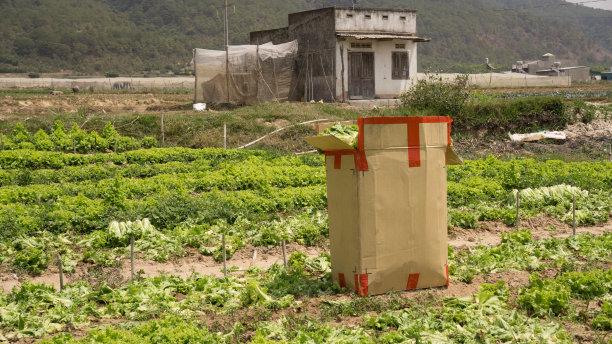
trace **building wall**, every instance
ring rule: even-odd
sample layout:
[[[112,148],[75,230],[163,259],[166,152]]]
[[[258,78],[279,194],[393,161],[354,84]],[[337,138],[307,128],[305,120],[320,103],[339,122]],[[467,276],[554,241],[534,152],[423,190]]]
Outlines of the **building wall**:
[[[267,30],[252,32],[250,34],[250,44],[253,45],[262,44],[266,43],[271,42],[276,45],[277,44],[286,43],[290,41],[288,29],[287,27],[282,28]]]
[[[348,100],[348,89],[349,85],[348,80],[349,71],[348,58],[348,53],[352,51],[359,52],[374,52],[374,58],[375,97],[383,99],[396,97],[410,87],[417,74],[417,43],[410,41],[401,39],[387,40],[358,40],[349,37],[345,40],[338,40],[336,50],[336,98],[339,100],[343,99]],[[409,59],[409,74],[410,78],[406,80],[392,80],[392,51],[408,51]],[[372,48],[351,48],[351,42],[366,43],[364,42],[372,43]],[[407,49],[396,49],[395,44],[405,44]],[[344,62],[344,76],[342,76],[342,58]],[[344,99],[342,95],[342,81],[344,81]],[[339,51],[343,48],[343,54]]]
[[[363,9],[355,10],[344,8],[337,8],[335,13],[336,31],[359,31],[401,33],[416,33],[416,11],[406,10],[372,9]]]

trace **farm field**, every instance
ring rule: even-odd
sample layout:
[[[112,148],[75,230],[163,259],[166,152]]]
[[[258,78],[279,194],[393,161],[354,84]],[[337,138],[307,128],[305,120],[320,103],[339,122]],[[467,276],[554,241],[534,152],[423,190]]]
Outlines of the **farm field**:
[[[500,343],[610,343],[612,339],[612,164],[607,158],[605,133],[609,125],[609,99],[594,103],[566,105],[563,115],[592,110],[598,115],[589,123],[563,116],[566,128],[593,132],[597,124],[600,134],[562,144],[543,142],[532,146],[508,143],[499,132],[483,135],[497,146],[487,150],[477,143],[480,123],[456,120],[455,147],[466,158],[463,166],[448,166],[449,287],[365,297],[356,296],[331,282],[324,158],[316,154],[292,154],[312,149],[299,140],[315,131],[314,125],[297,125],[250,148],[223,150],[218,129],[228,122],[230,148],[242,145],[278,128],[314,119],[341,120],[374,115],[398,115],[398,109],[361,109],[323,104],[271,104],[205,113],[188,111],[189,93],[67,95],[56,99],[43,93],[0,91],[0,101],[27,102],[1,111],[0,129],[6,147],[0,154],[0,343],[93,343],[323,343]],[[160,148],[159,112],[165,111],[165,148]],[[125,102],[115,106],[86,107],[97,99]],[[225,236],[228,276],[223,277],[222,238]],[[136,274],[131,281],[130,249],[133,236]],[[576,235],[572,234],[572,202],[575,198]],[[287,267],[283,263],[282,242],[287,241]],[[58,254],[65,284],[60,291]],[[533,124],[524,124],[512,130],[531,130]],[[516,194],[520,199],[518,224],[516,214]],[[535,116],[548,126],[556,121]],[[201,138],[187,137],[201,130]]]

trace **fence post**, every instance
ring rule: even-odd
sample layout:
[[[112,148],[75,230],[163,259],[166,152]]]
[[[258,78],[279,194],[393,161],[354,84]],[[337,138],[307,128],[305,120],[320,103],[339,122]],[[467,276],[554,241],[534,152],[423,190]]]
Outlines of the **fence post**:
[[[575,194],[573,194],[572,212],[573,224],[572,222],[573,228],[573,234],[575,237],[576,233],[576,218],[575,214],[576,202]]]
[[[227,139],[226,141],[227,135],[227,127],[225,122],[224,121],[223,130],[223,148],[226,149],[227,149]]]
[[[283,258],[284,266],[287,267],[287,263],[286,248],[286,240],[282,240],[282,248]]]
[[[520,199],[520,192],[517,188],[516,203],[516,226],[517,230],[520,229],[520,219],[519,215]]]
[[[227,277],[226,258],[226,246],[225,233],[223,233],[222,236],[222,244],[223,262],[223,267],[224,277]]]
[[[60,290],[63,290],[64,285],[63,272],[63,266],[61,258],[61,254],[57,253],[57,257],[59,269],[60,288]]]
[[[134,263],[134,235],[132,235],[131,238],[131,249],[130,253],[131,259],[131,280],[133,283],[134,279],[135,270]]]
[[[161,145],[163,149],[164,145],[165,140],[164,129],[164,116],[162,111],[161,116]]]

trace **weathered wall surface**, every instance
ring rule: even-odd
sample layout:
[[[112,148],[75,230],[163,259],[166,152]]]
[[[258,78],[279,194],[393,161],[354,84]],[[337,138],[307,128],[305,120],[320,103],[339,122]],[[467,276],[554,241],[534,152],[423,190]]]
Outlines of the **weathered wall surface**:
[[[535,76],[527,74],[510,73],[506,74],[496,73],[485,73],[483,74],[473,74],[469,75],[469,84],[475,86],[486,88],[498,88],[543,87],[564,87],[571,86],[571,77],[563,76],[559,77],[539,76]],[[461,74],[445,73],[443,74],[437,74],[435,75],[447,81],[451,81]],[[424,79],[428,78],[427,74],[421,73],[416,74],[416,80]]]
[[[344,98],[348,100],[348,80],[350,67],[348,63],[348,53],[353,51],[358,52],[374,52],[375,97],[383,99],[393,98],[405,91],[412,85],[412,80],[417,76],[417,43],[401,39],[387,40],[357,40],[350,37],[343,41],[338,41],[338,45],[336,51],[336,68],[337,72],[336,81],[336,90],[337,99],[342,99],[342,81],[344,81],[344,89],[345,93]],[[405,80],[392,80],[392,53],[395,51],[407,51],[409,59],[409,74],[410,78]],[[361,43],[366,42],[372,44],[372,48],[351,48],[352,42],[357,42]],[[406,49],[397,49],[395,44],[405,44]],[[342,76],[342,58],[344,61],[344,76]],[[345,51],[341,54],[340,52],[341,48]]]
[[[274,44],[280,44],[292,41],[289,36],[288,28],[279,28],[277,29],[265,30],[261,31],[251,32],[250,35],[250,44],[253,45],[262,44],[270,42]]]
[[[358,31],[377,32],[400,33],[416,33],[416,11],[404,10],[376,9],[369,10],[361,9],[354,11],[352,9],[338,8],[335,13],[336,27],[336,31]]]

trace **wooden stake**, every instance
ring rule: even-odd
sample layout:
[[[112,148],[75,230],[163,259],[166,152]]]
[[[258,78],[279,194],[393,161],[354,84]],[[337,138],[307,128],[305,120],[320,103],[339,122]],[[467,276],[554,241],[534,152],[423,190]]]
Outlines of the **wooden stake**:
[[[130,253],[131,259],[131,280],[133,283],[134,279],[135,271],[134,252],[134,235],[132,235],[131,238],[131,249]]]
[[[286,250],[286,241],[284,240],[282,240],[282,248],[283,258],[284,266],[287,267],[287,263]]]
[[[161,146],[163,149],[165,140],[164,131],[164,116],[162,111],[161,116]]]
[[[117,136],[118,136],[120,135],[115,135],[115,153],[117,153]]]
[[[575,212],[576,204],[575,193],[573,196],[572,212],[573,222],[573,234],[575,237],[576,233],[576,219]]]
[[[521,191],[517,190],[516,201],[516,224],[517,230],[519,229],[520,225],[519,209],[520,203],[520,192]]]
[[[94,152],[97,152],[97,136],[94,136]]]
[[[60,288],[60,290],[63,290],[64,285],[63,270],[63,266],[61,258],[61,254],[57,253],[57,257],[59,269]]]
[[[76,151],[75,140],[73,137],[72,141],[73,145],[73,153],[76,154]]]
[[[222,238],[223,262],[223,267],[224,277],[227,277],[226,258],[226,246],[225,233],[222,234]]]
[[[224,121],[223,130],[223,148],[226,149],[227,149],[227,127],[225,122]]]

